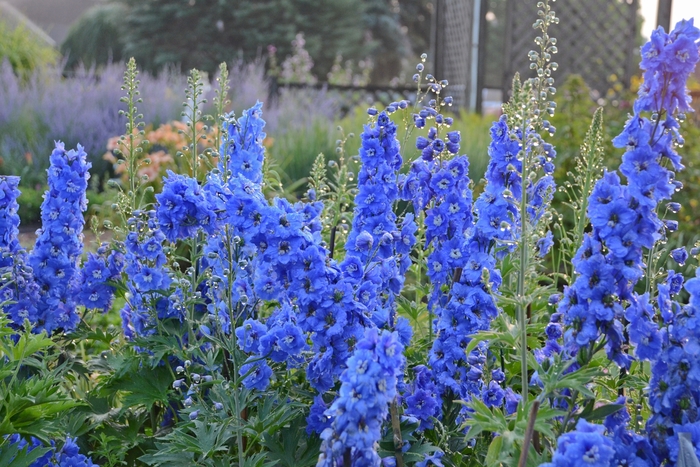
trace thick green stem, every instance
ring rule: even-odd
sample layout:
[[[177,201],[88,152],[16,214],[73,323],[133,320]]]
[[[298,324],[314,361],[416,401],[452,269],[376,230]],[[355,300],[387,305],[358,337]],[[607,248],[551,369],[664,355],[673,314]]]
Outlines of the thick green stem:
[[[395,399],[391,402],[390,409],[393,434],[393,439],[395,452],[396,466],[399,467],[404,467],[403,450],[402,452],[403,444],[400,423],[397,400]]]
[[[235,259],[233,248],[233,238],[231,234],[230,226],[225,225],[225,242],[228,259],[228,267],[229,273],[227,278],[226,291],[227,304],[231,323],[231,330],[237,328],[237,317],[233,312],[234,307],[232,289],[235,277],[233,264]],[[236,440],[238,452],[239,466],[243,466],[244,460],[244,446],[240,420],[241,416],[241,409],[239,404],[238,393],[234,397],[234,409],[236,413],[237,420],[236,427]],[[231,332],[232,346],[231,362],[233,366],[233,372],[232,376],[234,389],[238,390],[238,367],[236,358],[234,353],[237,347],[237,337],[235,332]]]
[[[523,446],[519,460],[518,467],[525,467],[527,464],[527,459],[530,445],[534,432],[534,427],[540,403],[539,401],[535,400],[530,411],[528,422],[523,442]]]

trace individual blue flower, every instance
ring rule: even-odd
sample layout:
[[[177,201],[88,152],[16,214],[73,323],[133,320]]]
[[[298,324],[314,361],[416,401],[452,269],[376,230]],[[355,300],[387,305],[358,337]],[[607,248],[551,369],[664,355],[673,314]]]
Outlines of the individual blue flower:
[[[248,389],[255,389],[259,391],[264,391],[269,385],[271,377],[273,373],[272,370],[266,362],[259,357],[249,357],[246,361],[240,368],[239,373],[243,378],[243,385]]]
[[[688,257],[688,253],[685,247],[681,247],[679,248],[674,249],[670,252],[670,256],[681,266],[683,266]]]
[[[615,453],[613,441],[604,435],[605,427],[598,425],[591,424],[580,418],[574,431],[561,435],[557,442],[557,448],[550,463],[542,466],[553,467],[578,467],[582,466],[593,467],[609,467]]]
[[[216,228],[216,215],[210,206],[206,193],[195,179],[187,176],[176,174],[169,170],[167,175],[163,180],[163,191],[155,196],[158,203],[156,212],[160,227],[168,240],[172,242],[194,237],[200,229],[212,234]]]

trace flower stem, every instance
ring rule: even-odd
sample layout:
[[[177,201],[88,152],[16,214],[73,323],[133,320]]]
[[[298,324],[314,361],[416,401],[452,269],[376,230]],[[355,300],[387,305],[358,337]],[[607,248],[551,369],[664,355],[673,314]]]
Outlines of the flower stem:
[[[403,450],[402,452],[403,443],[400,424],[400,420],[398,412],[398,406],[396,398],[391,403],[390,408],[394,445],[395,451],[396,467],[404,467]]]
[[[530,445],[534,432],[534,425],[537,417],[537,413],[539,408],[540,402],[537,400],[535,400],[530,411],[528,422],[523,441],[523,445],[521,453],[519,460],[518,467],[525,467],[527,463],[527,459]]]

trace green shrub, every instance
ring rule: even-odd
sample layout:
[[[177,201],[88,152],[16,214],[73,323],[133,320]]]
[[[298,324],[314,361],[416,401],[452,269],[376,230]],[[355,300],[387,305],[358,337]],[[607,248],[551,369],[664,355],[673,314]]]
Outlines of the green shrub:
[[[21,225],[28,225],[40,223],[41,218],[41,214],[40,210],[43,198],[45,187],[34,188],[22,186],[21,190],[21,194],[18,199],[18,202],[21,207],[19,213],[21,221]]]
[[[71,28],[61,47],[61,52],[66,58],[66,69],[72,69],[82,64],[87,67],[105,65],[111,62],[118,62],[122,60],[124,45],[118,24],[124,17],[128,11],[125,5],[118,3],[111,3],[103,5],[98,5],[89,9]]]
[[[29,31],[22,25],[12,29],[9,25],[0,20],[0,63],[7,60],[16,74],[20,75],[23,79],[27,80],[34,70],[38,68],[55,62],[57,58],[57,53],[53,48],[47,45]]]

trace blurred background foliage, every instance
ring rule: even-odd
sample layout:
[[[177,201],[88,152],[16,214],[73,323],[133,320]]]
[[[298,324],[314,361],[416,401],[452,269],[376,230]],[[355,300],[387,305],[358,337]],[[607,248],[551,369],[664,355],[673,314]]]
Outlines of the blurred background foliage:
[[[29,31],[22,25],[13,28],[0,19],[0,61],[7,61],[18,76],[24,81],[28,80],[31,76],[33,72],[42,67],[56,63],[59,56],[56,50],[48,45]]]
[[[21,27],[10,28],[0,20],[0,174],[22,175],[22,215],[24,224],[38,222],[48,160],[55,139],[64,141],[68,147],[84,144],[92,164],[91,195],[96,212],[110,213],[111,197],[106,181],[120,177],[108,143],[124,131],[123,105],[119,100],[124,58],[134,55],[143,72],[140,76],[143,102],[139,105],[150,141],[145,155],[154,162],[148,175],[157,183],[157,175],[177,166],[178,135],[186,78],[184,71],[194,67],[208,72],[207,93],[211,102],[216,69],[222,60],[230,64],[232,86],[227,111],[240,111],[263,99],[267,136],[265,143],[270,165],[290,200],[303,197],[310,168],[320,152],[330,164],[337,160],[337,144],[343,140],[346,157],[356,156],[367,107],[402,98],[389,92],[369,94],[357,91],[344,92],[322,88],[278,88],[270,100],[270,78],[284,82],[285,67],[307,75],[294,77],[305,82],[331,82],[335,84],[409,82],[420,53],[429,49],[434,0],[271,0],[251,2],[228,0],[112,0],[93,6],[73,25],[58,51]],[[616,94],[601,97],[592,93],[581,77],[574,75],[559,83],[558,110],[552,122],[558,129],[552,140],[558,152],[557,180],[561,184],[566,180],[597,105],[604,105],[607,165],[616,168],[621,153],[609,142],[624,126],[639,79],[633,80],[633,89],[615,86]],[[683,128],[687,143],[680,151],[688,168],[677,176],[686,186],[678,195],[683,208],[677,216],[688,243],[694,242],[700,219],[692,214],[700,207],[700,165],[694,156],[700,149],[700,130],[696,119],[688,119]],[[477,192],[488,161],[489,127],[497,115],[480,115],[454,110],[454,128],[462,133],[462,149],[470,158],[470,170]],[[407,163],[419,156],[412,143],[420,132],[416,130],[404,142],[403,158]],[[495,20],[488,43],[503,39]],[[492,1],[496,18],[503,16],[504,1]],[[700,87],[696,79],[692,84],[697,92]],[[487,66],[486,73],[498,73]]]
[[[98,5],[89,10],[74,26],[61,47],[62,54],[69,56],[67,64],[71,69],[79,64],[104,65],[113,60],[134,56],[142,69],[155,73],[174,64],[185,70],[196,68],[213,74],[219,63],[236,59],[251,61],[266,55],[268,46],[274,46],[282,60],[292,53],[292,41],[299,32],[305,36],[307,50],[313,58],[313,74],[323,77],[330,71],[337,56],[353,61],[370,60],[375,64],[372,79],[374,83],[387,82],[401,74],[413,58],[429,48],[432,0],[273,0],[251,2],[231,0],[121,0]]]

